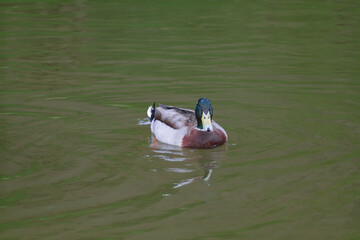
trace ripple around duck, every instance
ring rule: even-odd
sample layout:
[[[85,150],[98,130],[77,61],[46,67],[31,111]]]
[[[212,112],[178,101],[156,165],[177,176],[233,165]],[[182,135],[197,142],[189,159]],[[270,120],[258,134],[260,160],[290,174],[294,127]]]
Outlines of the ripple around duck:
[[[226,147],[205,151],[194,149],[184,149],[174,146],[158,143],[155,147],[152,143],[151,153],[146,155],[145,157],[150,160],[153,165],[155,160],[156,162],[154,166],[158,166],[157,169],[151,169],[155,172],[159,172],[164,171],[172,174],[174,189],[185,186],[200,180],[205,182],[209,182],[213,170],[218,167],[222,159],[226,153]],[[200,171],[202,174],[198,175]]]

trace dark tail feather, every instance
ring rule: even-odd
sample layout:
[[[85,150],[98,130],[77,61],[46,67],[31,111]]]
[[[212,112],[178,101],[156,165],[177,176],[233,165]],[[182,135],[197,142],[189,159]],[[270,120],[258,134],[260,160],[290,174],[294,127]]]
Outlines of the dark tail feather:
[[[151,111],[151,116],[149,117],[150,121],[151,122],[155,117],[155,103],[154,101]]]

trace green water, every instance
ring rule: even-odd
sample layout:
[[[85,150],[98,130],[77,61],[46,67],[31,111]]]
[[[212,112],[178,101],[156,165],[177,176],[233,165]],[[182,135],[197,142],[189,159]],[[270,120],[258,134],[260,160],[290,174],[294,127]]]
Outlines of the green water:
[[[61,1],[1,0],[0,8],[0,239],[355,239],[360,239],[360,13],[359,1],[138,1]],[[199,97],[208,97],[212,102],[215,120],[228,132],[229,142],[224,146],[209,150],[178,149],[161,144],[154,148],[146,118],[147,107],[154,102],[193,109]]]

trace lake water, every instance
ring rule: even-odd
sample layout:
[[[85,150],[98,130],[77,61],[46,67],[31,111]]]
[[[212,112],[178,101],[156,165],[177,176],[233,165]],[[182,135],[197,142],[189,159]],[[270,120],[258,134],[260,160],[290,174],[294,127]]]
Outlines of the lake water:
[[[357,0],[341,1],[131,1],[48,1],[2,0],[0,6],[0,239],[360,239],[360,5]],[[212,102],[215,120],[228,132],[229,140],[225,146],[207,150],[183,149],[160,144],[154,147],[145,111],[153,102],[193,109],[199,97],[208,97]]]

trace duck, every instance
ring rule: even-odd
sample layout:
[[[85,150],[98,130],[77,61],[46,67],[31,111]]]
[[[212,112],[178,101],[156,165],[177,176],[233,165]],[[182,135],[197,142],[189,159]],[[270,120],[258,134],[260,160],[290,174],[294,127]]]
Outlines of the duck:
[[[147,112],[150,122],[150,127],[155,141],[159,141],[166,144],[187,148],[199,148],[204,149],[217,147],[222,145],[227,142],[228,138],[226,131],[218,124],[213,119],[213,109],[209,99],[205,98],[200,98],[197,103],[194,110],[187,109],[161,104],[157,107],[155,107],[155,103],[148,108]]]

